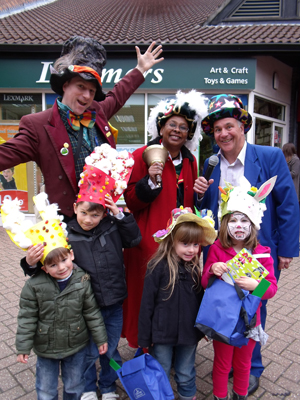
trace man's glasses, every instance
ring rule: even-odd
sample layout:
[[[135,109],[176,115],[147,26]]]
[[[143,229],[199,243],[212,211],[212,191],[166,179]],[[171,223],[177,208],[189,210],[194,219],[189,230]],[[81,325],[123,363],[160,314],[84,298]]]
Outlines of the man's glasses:
[[[178,125],[172,122],[166,124],[169,128],[173,130],[177,129],[182,133],[187,133],[189,130],[189,128],[183,125],[178,126]]]

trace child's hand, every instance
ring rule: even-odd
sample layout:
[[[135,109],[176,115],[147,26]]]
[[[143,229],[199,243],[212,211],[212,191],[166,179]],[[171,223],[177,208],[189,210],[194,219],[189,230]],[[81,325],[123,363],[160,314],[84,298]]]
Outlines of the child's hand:
[[[251,291],[251,292],[258,286],[259,282],[252,278],[244,276],[243,276],[236,279],[235,280],[235,281],[239,287],[245,290]]]
[[[108,349],[108,343],[106,343],[100,346],[99,347],[99,354],[102,355],[106,353]]]
[[[17,362],[25,363],[25,365],[28,361],[28,358],[29,356],[25,354],[19,354],[17,357]]]
[[[114,214],[112,215],[117,215],[120,211],[116,204],[113,202],[112,198],[108,193],[105,197],[105,206]]]
[[[42,243],[40,243],[34,246],[30,246],[28,249],[26,257],[26,261],[30,266],[34,266],[42,257],[44,253],[44,247]]]
[[[216,262],[218,263],[214,263],[210,268],[210,272],[217,276],[221,276],[224,272],[225,273],[229,271],[228,265],[227,267],[226,263],[220,262]]]

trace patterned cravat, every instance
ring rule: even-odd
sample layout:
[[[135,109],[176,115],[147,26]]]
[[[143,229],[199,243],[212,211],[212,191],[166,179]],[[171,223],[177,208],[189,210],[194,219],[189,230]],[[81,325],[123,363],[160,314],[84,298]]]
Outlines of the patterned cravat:
[[[80,130],[80,123],[84,126],[88,128],[92,128],[94,126],[96,118],[96,112],[94,111],[87,111],[80,115],[75,115],[72,111],[68,110],[67,113],[67,120],[72,129],[76,131]]]

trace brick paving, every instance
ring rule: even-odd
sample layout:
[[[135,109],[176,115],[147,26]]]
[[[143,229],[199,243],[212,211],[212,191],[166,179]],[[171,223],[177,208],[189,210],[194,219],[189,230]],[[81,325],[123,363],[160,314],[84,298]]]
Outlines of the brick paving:
[[[266,331],[269,335],[268,343],[263,349],[263,358],[265,369],[260,381],[260,387],[254,395],[250,396],[249,400],[260,399],[267,400],[271,399],[284,400],[300,399],[300,340],[299,336],[300,326],[299,308],[300,302],[300,275],[298,271],[300,264],[300,258],[294,260],[289,270],[282,272],[277,295],[268,302],[268,314]],[[27,365],[16,362],[15,345],[16,319],[18,311],[18,300],[20,292],[26,279],[19,265],[19,260],[25,253],[12,244],[4,229],[0,226],[0,379],[0,400],[12,400],[16,399],[29,400],[35,400],[35,369],[36,357],[32,354]],[[196,360],[197,370],[197,399],[212,399],[212,383],[211,374],[213,359],[213,348],[211,342],[201,341],[198,347]],[[125,339],[120,340],[120,352],[125,362],[133,357],[134,349],[129,348]],[[121,400],[129,398],[119,383],[118,390]],[[61,385],[60,381],[60,388],[59,399],[62,400]],[[173,379],[172,385],[176,394],[175,387]]]

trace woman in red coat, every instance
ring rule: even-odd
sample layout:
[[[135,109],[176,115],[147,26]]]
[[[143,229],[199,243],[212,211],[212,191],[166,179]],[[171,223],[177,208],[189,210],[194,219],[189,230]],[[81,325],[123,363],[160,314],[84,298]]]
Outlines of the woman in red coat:
[[[197,180],[197,162],[191,151],[196,149],[199,142],[202,138],[200,134],[202,116],[206,115],[205,98],[199,93],[193,90],[186,94],[179,91],[176,95],[176,99],[168,100],[162,100],[151,112],[148,122],[148,130],[152,137],[150,142],[145,146],[136,150],[133,154],[135,162],[132,174],[127,188],[124,194],[127,206],[133,214],[138,224],[142,234],[142,240],[138,247],[124,250],[124,257],[128,290],[128,297],[124,303],[124,313],[123,336],[127,338],[130,347],[138,347],[137,339],[138,329],[138,319],[145,274],[148,261],[158,247],[151,236],[162,226],[166,225],[172,209],[182,206],[193,208],[194,204],[194,196],[197,191],[195,184]],[[156,163],[148,167],[142,157],[144,150],[154,144],[162,144],[168,151],[168,157],[164,166],[160,163]],[[156,179],[157,175],[161,176],[161,187],[157,185]]]

